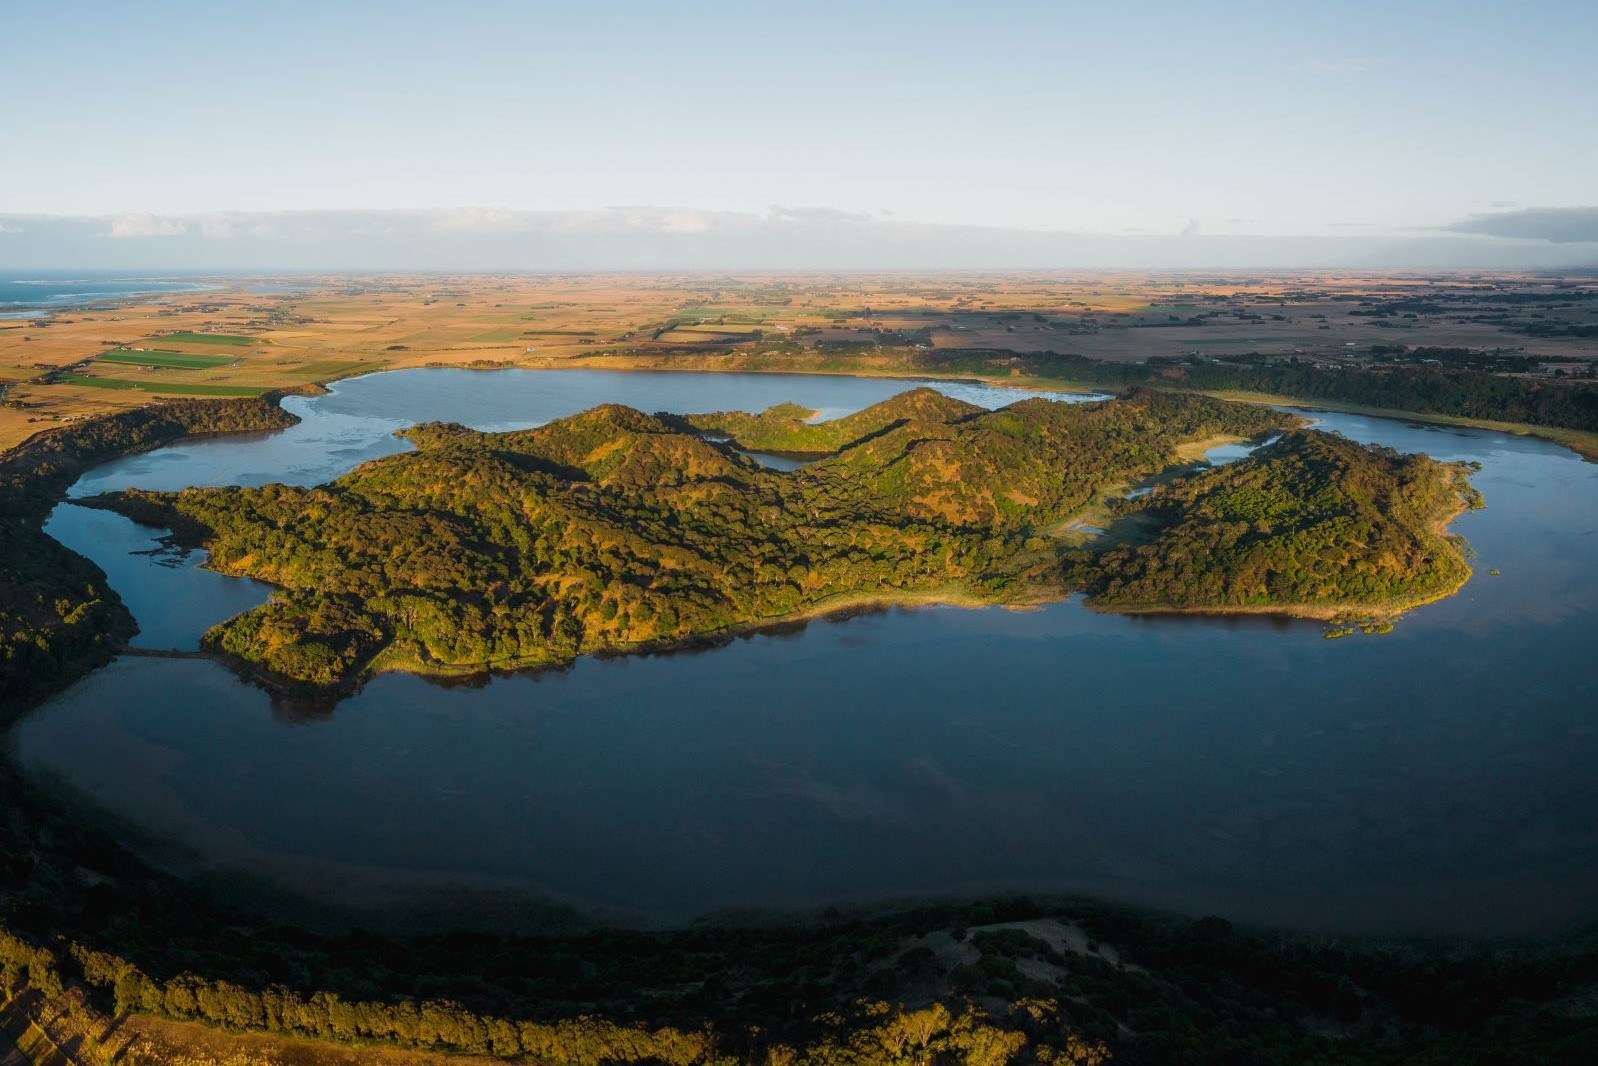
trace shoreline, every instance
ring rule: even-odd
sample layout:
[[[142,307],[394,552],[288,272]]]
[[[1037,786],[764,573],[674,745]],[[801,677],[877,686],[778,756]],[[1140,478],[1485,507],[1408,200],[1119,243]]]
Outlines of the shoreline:
[[[519,363],[490,367],[455,366],[362,371],[343,378],[335,377],[316,383],[324,388],[336,382],[384,373],[398,373],[409,369],[518,370],[596,370],[623,373],[735,373],[773,375],[850,377],[910,381],[934,381],[985,385],[1030,393],[1053,392],[1112,398],[1121,391],[1118,387],[1079,381],[1025,375],[941,374],[934,371],[913,372],[886,370],[865,366],[845,369],[691,365],[679,367],[614,365],[625,358],[651,358],[649,356],[581,356],[566,360],[545,360],[542,365]],[[1598,462],[1598,433],[1560,427],[1418,412],[1397,408],[1379,408],[1335,401],[1309,400],[1285,395],[1234,390],[1172,389],[1154,382],[1140,387],[1204,395],[1219,399],[1313,412],[1319,410],[1441,426],[1455,426],[1543,439],[1567,448],[1588,461]],[[692,361],[692,355],[678,358]]]
[[[613,645],[582,651],[571,659],[560,661],[519,660],[500,663],[448,664],[425,661],[411,657],[385,663],[385,656],[400,655],[391,643],[376,651],[359,670],[331,685],[320,686],[289,679],[240,656],[204,644],[192,651],[155,651],[124,646],[117,653],[150,658],[207,659],[279,697],[308,703],[337,702],[357,695],[370,681],[387,674],[407,674],[434,681],[466,681],[511,675],[562,672],[574,668],[580,660],[605,660],[712,650],[737,640],[810,624],[897,609],[944,607],[960,609],[999,608],[1023,612],[1067,600],[1078,590],[1064,589],[1061,596],[1042,595],[1038,585],[1027,586],[1031,594],[1009,599],[988,599],[954,584],[920,591],[840,595],[791,614],[767,617],[669,640]],[[249,577],[210,567],[208,561],[200,566],[232,579]],[[250,577],[277,590],[281,587],[257,577]]]
[[[170,287],[110,292],[61,293],[58,300],[0,302],[0,320],[31,320],[59,313],[111,309],[126,303],[147,302],[147,298],[226,290],[228,286],[218,282],[174,278],[169,281]],[[144,278],[100,278],[101,283],[114,284],[119,281],[161,284],[164,279],[154,277]],[[71,278],[39,286],[45,290],[51,285],[69,285],[74,283]],[[12,284],[34,284],[30,280]],[[81,284],[97,283],[84,279]]]
[[[1598,433],[1559,427],[1411,411],[1240,390],[1212,390],[1170,387],[1148,382],[1140,387],[1201,394],[1218,399],[1311,411],[1321,410],[1442,426],[1457,426],[1545,439],[1573,451],[1586,460],[1598,462]],[[1054,392],[1115,396],[1122,387],[1027,375],[940,374],[934,371],[915,374],[864,367],[849,369],[772,369],[753,367],[700,366],[683,367],[685,371],[712,373],[801,374],[916,380],[959,381],[1034,392]],[[623,372],[671,371],[671,367],[616,366],[604,363],[648,356],[611,356],[580,356],[556,366],[552,359],[541,366],[523,365],[487,369],[602,369]]]
[[[714,630],[671,639],[597,647],[566,660],[514,660],[498,663],[449,664],[424,660],[390,642],[377,650],[357,669],[328,685],[309,683],[281,676],[252,661],[206,645],[204,636],[199,648],[182,656],[209,658],[276,695],[292,699],[339,701],[360,691],[368,681],[384,673],[408,673],[440,680],[463,680],[513,673],[569,669],[579,658],[661,654],[713,647],[747,635],[859,611],[927,606],[1032,608],[1068,600],[1081,589],[1040,579],[1038,568],[1048,563],[1032,556],[1017,572],[1019,584],[999,598],[988,598],[956,582],[920,590],[845,594],[785,615],[752,619]],[[1102,614],[1230,615],[1253,614],[1334,622],[1355,617],[1386,620],[1457,593],[1472,574],[1467,563],[1463,578],[1449,589],[1394,605],[1333,604],[1273,604],[1194,606],[1163,604],[1100,606],[1084,595],[1083,606]],[[1109,500],[1127,495],[1131,482],[1105,486],[1093,501],[1038,533],[1061,545],[1088,535],[1088,543],[1104,534],[1083,527],[1106,513]],[[1213,448],[1245,440],[1233,434],[1217,434],[1178,445],[1170,463],[1150,477],[1189,471]],[[193,547],[206,548],[208,531],[175,529],[161,521],[152,522],[95,497],[68,501],[82,506],[113,510]],[[1049,391],[1033,380],[1023,382],[919,375],[908,380],[955,381],[1016,388],[1018,392]],[[1461,493],[1457,508],[1434,526],[1439,536],[1450,536],[1445,528],[1470,506]],[[700,373],[712,371],[673,371],[666,368],[597,368],[619,373],[634,372]],[[210,557],[202,566],[229,578],[252,577],[215,567]],[[272,392],[261,397],[280,411],[285,392]],[[303,386],[295,392],[326,391],[326,385]],[[348,379],[399,371],[368,371]],[[805,374],[785,370],[740,372]],[[831,376],[858,377],[867,375],[836,373]]]
[[[1350,414],[1430,425],[1477,429],[1516,436],[1540,438],[1562,446],[1589,462],[1598,462],[1598,434],[1579,430],[1522,423],[1413,412],[1400,409],[1372,407],[1333,401],[1310,401],[1272,394],[1232,390],[1200,390],[1202,394],[1219,399],[1284,407],[1310,412],[1321,411]]]
[[[1031,581],[1013,598],[989,599],[956,584],[919,591],[841,595],[791,614],[764,618],[670,640],[613,645],[580,652],[571,659],[557,662],[527,660],[498,663],[444,664],[411,658],[390,662],[383,661],[395,649],[392,643],[378,650],[360,670],[330,686],[318,686],[288,679],[248,659],[203,645],[194,651],[154,651],[124,646],[118,653],[144,657],[211,660],[280,698],[311,703],[338,702],[356,695],[371,681],[386,674],[408,674],[432,681],[467,681],[513,675],[568,671],[582,660],[606,660],[712,650],[737,640],[825,621],[892,610],[942,607],[969,610],[996,608],[1020,612],[1066,603],[1078,595],[1084,608],[1104,615],[1196,617],[1261,616],[1347,624],[1390,621],[1414,610],[1456,595],[1475,574],[1467,562],[1457,583],[1395,604],[1280,604],[1196,606],[1166,605],[1100,605],[1078,588],[1062,585],[1052,589]],[[1437,519],[1433,527],[1440,537],[1458,538],[1446,528],[1472,508],[1461,493],[1456,508]],[[201,566],[231,578],[249,577],[213,569],[206,563]],[[1081,532],[1068,526],[1062,533]]]
[[[566,360],[545,360],[539,365],[520,362],[490,366],[450,365],[362,369],[301,384],[270,388],[260,394],[260,398],[277,399],[290,395],[322,395],[339,383],[377,375],[427,369],[467,370],[472,372],[589,370],[619,373],[694,373],[845,377],[885,380],[946,382],[1006,388],[1025,393],[1053,392],[1109,399],[1119,394],[1117,387],[1030,375],[941,374],[934,371],[908,372],[866,366],[851,368],[789,368],[691,365],[678,367],[662,366],[615,365],[629,356],[581,356]],[[1546,440],[1572,451],[1586,461],[1598,462],[1598,434],[1574,429],[1437,414],[1237,390],[1170,389],[1157,383],[1141,387],[1193,393],[1236,402],[1289,408],[1312,413],[1319,410],[1439,426],[1453,426]],[[48,425],[0,452],[1,457],[63,427]],[[160,405],[183,397],[156,397],[150,402]]]

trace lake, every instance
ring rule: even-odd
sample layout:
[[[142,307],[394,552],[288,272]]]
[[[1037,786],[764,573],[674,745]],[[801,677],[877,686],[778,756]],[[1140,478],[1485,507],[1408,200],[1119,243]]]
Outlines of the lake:
[[[581,660],[569,670],[445,685],[406,675],[383,675],[334,708],[284,705],[207,660],[122,657],[55,698],[16,729],[11,742],[29,771],[63,780],[134,825],[185,847],[201,862],[263,874],[298,889],[353,901],[449,886],[518,889],[627,920],[671,924],[720,907],[781,907],[1000,890],[1075,892],[1248,922],[1339,932],[1547,935],[1598,916],[1598,674],[1598,466],[1534,438],[1325,413],[1322,426],[1361,440],[1484,465],[1473,479],[1489,505],[1455,523],[1474,549],[1476,574],[1459,595],[1401,618],[1393,634],[1322,640],[1318,624],[1261,618],[1123,617],[1091,613],[1074,600],[1027,612],[938,608],[869,613],[744,637],[695,653]],[[91,470],[72,492],[329,479],[365,459],[407,448],[391,431],[424,419],[454,419],[486,430],[524,427],[608,401],[654,410],[757,409],[790,399],[836,416],[880,400],[913,383],[799,375],[413,370],[351,379],[325,396],[284,401],[304,422],[280,433],[182,443]],[[117,515],[62,505],[47,528],[103,565],[141,623],[145,648],[193,648],[205,627],[262,599],[265,587],[208,573]],[[947,382],[937,387],[991,406],[1026,394]]]

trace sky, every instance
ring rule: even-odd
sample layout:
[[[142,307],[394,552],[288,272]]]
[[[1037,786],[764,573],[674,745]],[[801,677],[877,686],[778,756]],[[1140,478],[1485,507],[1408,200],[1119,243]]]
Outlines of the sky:
[[[773,3],[280,0],[272,4],[7,0],[0,91],[18,121],[0,149],[0,265],[207,266],[404,266],[815,266],[985,265],[1221,265],[1547,265],[1598,263],[1598,62],[1598,4],[1573,0],[1340,3]]]

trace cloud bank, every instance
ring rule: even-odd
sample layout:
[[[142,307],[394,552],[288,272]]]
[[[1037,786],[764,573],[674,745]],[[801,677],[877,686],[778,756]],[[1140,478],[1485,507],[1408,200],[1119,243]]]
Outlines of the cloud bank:
[[[416,210],[338,210],[287,212],[222,212],[177,217],[137,213],[91,217],[0,214],[0,269],[266,270],[505,270],[568,271],[632,270],[1107,269],[1477,268],[1532,269],[1598,265],[1598,208],[1536,209],[1475,216],[1445,227],[1386,236],[1360,232],[1327,236],[1275,237],[1214,234],[1197,218],[1179,232],[1102,234],[927,224],[828,207],[775,205],[761,213],[646,206],[543,212],[474,207]]]
[[[110,226],[105,235],[110,238],[120,239],[133,238],[158,238],[182,236],[188,232],[188,225],[184,220],[175,218],[158,218],[146,213],[129,213],[117,217],[111,220]]]
[[[1520,240],[1542,241],[1563,244],[1579,243],[1598,244],[1598,207],[1578,207],[1525,209],[1500,213],[1476,215],[1444,228],[1453,232]]]

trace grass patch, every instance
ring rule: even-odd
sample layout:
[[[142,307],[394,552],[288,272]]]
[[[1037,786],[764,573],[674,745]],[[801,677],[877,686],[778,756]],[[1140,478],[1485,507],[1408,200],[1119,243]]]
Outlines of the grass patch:
[[[180,353],[161,350],[141,351],[118,349],[103,353],[96,358],[98,362],[130,365],[153,366],[182,369],[201,369],[227,365],[235,360],[231,357]]]
[[[162,394],[231,397],[256,397],[267,391],[266,387],[191,383],[170,384],[78,375],[65,375],[58,379],[60,383],[86,387],[116,390],[135,390]]]
[[[710,306],[687,306],[677,316],[684,321],[709,317],[734,319],[741,323],[746,322],[758,322],[773,318],[792,318],[798,316],[799,310],[792,307],[773,305],[714,305]]]
[[[507,343],[519,341],[522,331],[513,327],[508,327],[488,331],[468,339],[473,343]]]
[[[267,343],[255,337],[240,335],[201,333],[189,331],[180,331],[159,336],[159,340],[171,343],[208,344],[235,346],[247,346],[259,343]]]
[[[345,377],[380,369],[387,364],[383,361],[339,360],[320,360],[305,363],[292,369],[295,374],[312,380],[322,381]]]

